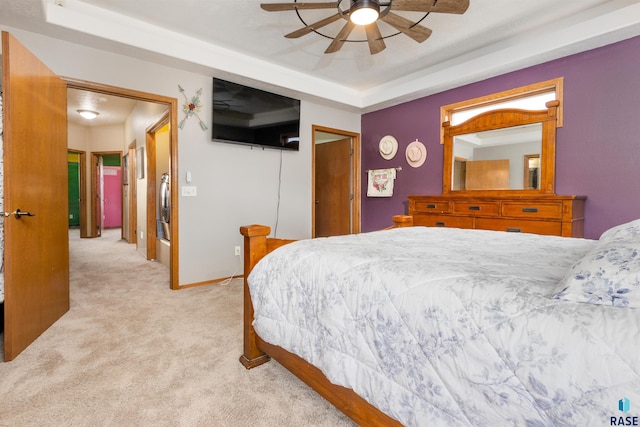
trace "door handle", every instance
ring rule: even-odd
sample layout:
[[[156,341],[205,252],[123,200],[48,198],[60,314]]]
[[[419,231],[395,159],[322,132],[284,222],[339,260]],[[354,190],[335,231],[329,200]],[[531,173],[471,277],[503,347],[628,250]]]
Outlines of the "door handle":
[[[36,215],[27,211],[21,211],[20,209],[16,209],[16,211],[12,212],[4,212],[4,216],[7,217],[13,215],[17,218],[15,219],[19,219],[23,216],[34,216]]]

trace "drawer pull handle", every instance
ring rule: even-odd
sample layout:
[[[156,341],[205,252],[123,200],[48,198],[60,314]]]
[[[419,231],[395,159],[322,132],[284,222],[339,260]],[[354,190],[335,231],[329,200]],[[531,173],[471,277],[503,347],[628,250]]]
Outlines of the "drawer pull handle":
[[[429,209],[434,209],[436,208],[436,204],[427,204],[426,208],[427,207]]]
[[[506,231],[509,232],[521,232],[521,229],[520,228],[508,227]]]
[[[538,208],[522,208],[522,212],[531,213],[536,213],[538,212]]]
[[[438,227],[445,227],[447,223],[439,221],[435,223],[435,226]]]
[[[469,206],[468,209],[471,210],[476,211],[480,211],[481,209],[481,207],[479,206]]]

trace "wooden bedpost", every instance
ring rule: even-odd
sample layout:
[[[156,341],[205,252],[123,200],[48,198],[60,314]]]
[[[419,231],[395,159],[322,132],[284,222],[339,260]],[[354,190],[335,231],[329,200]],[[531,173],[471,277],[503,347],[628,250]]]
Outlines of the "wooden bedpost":
[[[395,225],[390,228],[398,228],[409,227],[413,226],[413,216],[409,215],[396,215],[392,217],[392,220],[394,224]]]
[[[244,325],[243,336],[244,340],[243,353],[240,358],[240,362],[248,369],[258,366],[270,360],[269,356],[259,349],[256,342],[256,335],[252,325],[254,314],[253,307],[247,281],[249,274],[258,261],[267,254],[267,237],[270,232],[270,227],[261,225],[242,226],[239,231],[244,237]]]
[[[239,231],[244,237],[244,328],[243,332],[244,346],[240,361],[248,370],[269,361],[272,357],[358,424],[374,427],[401,427],[400,423],[373,406],[352,390],[332,383],[319,369],[298,356],[285,350],[278,346],[264,341],[256,333],[252,325],[254,318],[254,312],[251,297],[248,286],[247,279],[254,266],[265,256],[272,251],[295,240],[268,238],[270,227],[261,225],[242,226]],[[393,219],[396,226],[412,226],[412,216],[400,215]]]

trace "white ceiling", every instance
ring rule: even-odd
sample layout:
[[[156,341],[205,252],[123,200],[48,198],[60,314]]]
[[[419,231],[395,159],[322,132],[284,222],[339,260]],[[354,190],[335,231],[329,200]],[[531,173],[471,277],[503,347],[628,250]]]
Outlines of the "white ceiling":
[[[32,31],[71,41],[78,41],[78,32],[83,33],[83,44],[209,74],[291,96],[329,102],[360,112],[371,111],[595,47],[640,35],[640,0],[470,0],[470,7],[464,15],[430,14],[421,24],[433,30],[432,37],[420,44],[401,34],[385,40],[387,48],[379,54],[371,55],[366,43],[346,43],[338,53],[323,54],[330,40],[314,33],[295,39],[286,39],[284,35],[304,26],[293,11],[267,12],[260,9],[260,3],[294,2],[287,0],[0,0],[0,24]],[[336,12],[329,9],[300,11],[306,22],[315,22]],[[341,21],[326,27],[322,32],[333,36],[345,24]],[[419,13],[395,12],[415,21],[424,15]],[[380,28],[384,36],[391,33],[387,25],[381,22]],[[351,38],[364,38],[355,30]],[[324,2],[328,0],[303,0],[307,2]]]
[[[87,91],[75,89],[67,89],[67,115],[68,121],[77,124],[90,127],[124,123],[138,101],[127,98],[108,95]],[[88,110],[100,113],[95,119],[88,120],[80,116],[77,110]]]

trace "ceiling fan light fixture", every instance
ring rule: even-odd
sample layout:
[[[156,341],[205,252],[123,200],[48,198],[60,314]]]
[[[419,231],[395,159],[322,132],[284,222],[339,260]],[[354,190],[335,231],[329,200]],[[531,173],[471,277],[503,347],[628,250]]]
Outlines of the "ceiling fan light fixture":
[[[357,25],[368,25],[376,21],[380,15],[380,7],[378,2],[373,0],[358,0],[353,3],[350,10],[349,17],[352,22]]]
[[[277,3],[260,3],[261,9],[270,12],[295,11],[303,27],[284,35],[286,38],[295,39],[311,33],[315,33],[332,40],[324,53],[331,54],[340,50],[346,42],[359,42],[366,41],[373,56],[386,48],[385,39],[401,34],[405,35],[421,44],[431,36],[432,30],[419,24],[431,13],[464,14],[469,6],[470,0],[316,0],[312,3],[304,0],[281,0]],[[298,11],[303,10],[337,9],[338,12],[312,23],[306,22]],[[394,12],[419,12],[424,15],[417,21],[399,15]],[[384,21],[383,30],[391,30],[384,25],[392,27],[398,32],[383,35],[377,21]],[[328,27],[343,19],[347,21],[336,34],[334,30],[339,27]],[[363,33],[367,35],[365,40],[358,39]],[[351,34],[355,29],[356,35],[350,39]],[[326,26],[328,33],[323,32]],[[357,26],[365,28],[356,29]]]
[[[88,120],[92,120],[96,118],[99,114],[99,113],[94,111],[88,110],[77,110],[78,113],[84,118]]]

